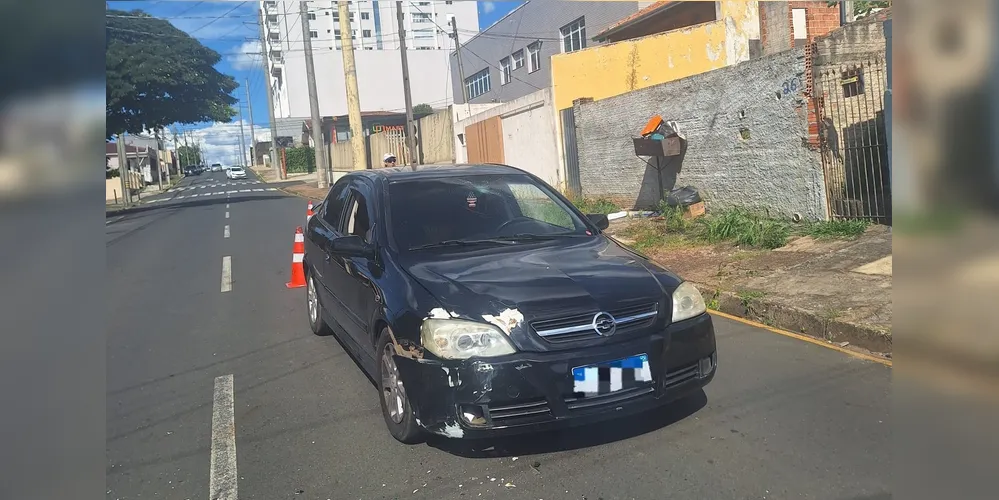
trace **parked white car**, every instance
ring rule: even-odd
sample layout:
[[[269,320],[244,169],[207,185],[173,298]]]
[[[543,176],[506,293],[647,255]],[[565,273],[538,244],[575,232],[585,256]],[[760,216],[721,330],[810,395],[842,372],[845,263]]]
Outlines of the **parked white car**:
[[[246,179],[247,175],[245,171],[242,167],[237,166],[233,166],[226,169],[226,174],[229,179]]]

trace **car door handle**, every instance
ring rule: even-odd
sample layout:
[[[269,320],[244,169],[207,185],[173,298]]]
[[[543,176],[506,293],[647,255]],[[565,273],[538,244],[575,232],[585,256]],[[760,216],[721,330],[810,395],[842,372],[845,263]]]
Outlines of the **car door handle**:
[[[325,262],[329,263],[331,261],[331,257],[329,253],[325,253],[324,256]]]

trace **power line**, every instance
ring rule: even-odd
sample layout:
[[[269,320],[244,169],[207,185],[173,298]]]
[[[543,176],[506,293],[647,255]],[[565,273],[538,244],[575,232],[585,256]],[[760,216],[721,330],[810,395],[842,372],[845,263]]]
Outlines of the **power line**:
[[[188,33],[190,35],[193,37],[194,33],[195,33],[207,27],[221,19],[227,16],[247,3],[248,2],[244,1],[238,4],[232,9],[221,15],[197,29]]]

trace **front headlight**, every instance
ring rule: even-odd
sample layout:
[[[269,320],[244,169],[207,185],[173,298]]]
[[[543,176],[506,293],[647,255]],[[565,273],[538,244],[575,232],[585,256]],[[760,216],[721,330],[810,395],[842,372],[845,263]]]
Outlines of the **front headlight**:
[[[692,284],[688,282],[684,282],[677,287],[672,296],[672,322],[676,322],[684,320],[700,315],[706,311],[706,306],[702,296],[698,289]]]
[[[422,343],[425,348],[439,357],[446,359],[467,359],[473,357],[493,357],[511,354],[516,352],[507,335],[498,328],[488,324],[457,319],[425,319],[421,326],[421,333]]]

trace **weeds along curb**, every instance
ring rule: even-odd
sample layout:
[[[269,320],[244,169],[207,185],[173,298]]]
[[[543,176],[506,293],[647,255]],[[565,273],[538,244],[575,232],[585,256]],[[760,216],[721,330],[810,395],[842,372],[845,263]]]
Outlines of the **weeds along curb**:
[[[702,284],[694,283],[701,292],[710,309],[753,321],[776,328],[805,335],[834,344],[847,342],[852,346],[861,348],[876,353],[892,354],[892,337],[890,332],[870,327],[822,317],[818,314],[768,300],[764,297],[748,297]]]

